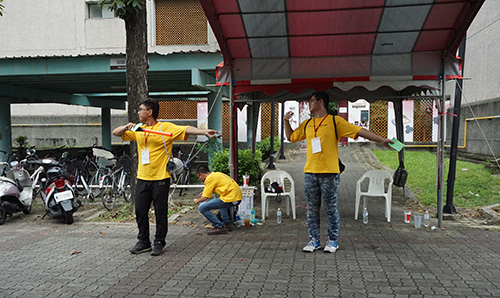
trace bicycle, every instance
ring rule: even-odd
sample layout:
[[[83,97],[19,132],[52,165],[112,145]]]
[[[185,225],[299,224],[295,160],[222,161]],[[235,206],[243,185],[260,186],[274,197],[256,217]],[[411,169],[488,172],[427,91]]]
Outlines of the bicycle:
[[[120,165],[116,170],[112,170],[111,173],[104,175],[101,181],[100,187],[102,196],[102,202],[105,208],[111,211],[114,207],[116,203],[117,197],[121,197],[125,202],[129,202],[131,197],[131,184],[130,177],[126,170],[126,165]],[[124,163],[119,161],[126,159],[124,155],[116,164]]]
[[[91,191],[95,198],[96,198],[102,195],[102,190],[100,186],[105,175],[109,175],[116,159],[113,154],[109,151],[104,149],[92,147],[92,151],[95,158],[95,162],[91,159],[86,159],[89,164],[92,164],[92,166],[95,170],[90,180]]]
[[[71,159],[66,156],[68,154],[63,154],[63,156],[60,160],[65,166],[68,172],[70,180],[74,187],[76,197],[80,195],[80,192],[84,192],[83,199],[84,202],[94,202],[94,196],[89,185],[84,177],[85,169],[84,165],[81,159],[77,158]]]
[[[182,153],[179,147],[175,150],[174,148],[172,161],[173,161],[175,165],[175,169],[171,169],[171,185],[169,193],[169,200],[170,202],[178,186],[189,185],[191,182],[191,166],[192,162],[191,153],[186,160],[182,159]],[[181,196],[185,188],[181,187],[179,189],[179,196]]]

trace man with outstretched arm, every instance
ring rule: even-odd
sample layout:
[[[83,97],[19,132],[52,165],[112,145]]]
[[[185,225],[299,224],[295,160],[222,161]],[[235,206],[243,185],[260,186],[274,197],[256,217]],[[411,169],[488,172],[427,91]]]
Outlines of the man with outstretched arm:
[[[170,185],[170,173],[167,169],[167,163],[172,155],[172,145],[174,140],[186,140],[190,134],[197,135],[204,135],[210,138],[215,138],[218,132],[211,129],[202,129],[190,126],[181,126],[166,122],[158,122],[159,104],[150,98],[141,102],[138,112],[139,121],[143,123],[140,128],[172,133],[172,137],[155,134],[150,132],[130,131],[136,125],[132,123],[117,127],[113,131],[113,135],[121,137],[123,141],[133,141],[137,142],[138,158],[138,166],[135,199],[135,211],[138,230],[138,243],[128,251],[137,254],[153,250],[150,255],[157,256],[161,254],[166,244],[165,240],[168,229],[168,197]],[[156,231],[153,246],[151,246],[148,214],[151,204],[153,204],[156,220]]]
[[[354,138],[361,137],[378,142],[386,147],[391,148],[388,144],[394,142],[386,138],[383,138],[365,129],[349,123],[341,117],[329,115],[327,111],[329,100],[328,94],[324,92],[314,92],[309,101],[309,108],[314,117],[301,123],[297,129],[293,130],[290,125],[289,121],[293,114],[291,111],[284,114],[284,126],[287,139],[292,142],[296,142],[306,139],[307,145],[307,156],[304,171],[304,187],[307,206],[307,220],[309,236],[309,242],[302,250],[306,252],[313,252],[321,248],[320,241],[320,210],[322,200],[327,215],[328,223],[328,239],[324,248],[324,252],[334,253],[339,248],[338,241],[339,235],[340,217],[337,202],[340,179],[338,152],[338,140],[344,136]]]

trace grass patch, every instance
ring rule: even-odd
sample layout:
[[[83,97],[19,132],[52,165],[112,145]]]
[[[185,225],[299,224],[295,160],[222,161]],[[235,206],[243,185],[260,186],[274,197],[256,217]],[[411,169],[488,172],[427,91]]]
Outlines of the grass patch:
[[[455,207],[470,208],[492,205],[500,202],[500,177],[491,174],[483,165],[462,161],[457,161],[453,203]],[[421,204],[437,207],[436,172],[436,154],[424,151],[405,151],[405,167],[409,173],[407,181],[407,185],[415,194],[418,200]],[[383,150],[372,150],[381,163],[395,170],[398,165],[398,153],[395,151]],[[448,175],[448,171],[449,159],[445,158],[445,165],[443,199],[443,204],[445,204],[446,196],[446,183]]]
[[[135,214],[134,207],[132,203],[126,203],[113,210],[104,212],[97,217],[91,220],[93,221],[118,222],[122,223],[131,222],[135,222]],[[168,217],[180,211],[184,206],[169,206],[168,213]],[[150,209],[149,214],[150,222],[155,222],[155,218],[153,209]]]

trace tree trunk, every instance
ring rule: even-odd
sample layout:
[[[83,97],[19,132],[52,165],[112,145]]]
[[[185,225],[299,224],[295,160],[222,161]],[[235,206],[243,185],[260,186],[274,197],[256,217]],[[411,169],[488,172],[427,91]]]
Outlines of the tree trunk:
[[[137,114],[140,102],[148,97],[147,73],[148,69],[148,55],[146,5],[139,11],[128,12],[125,19],[126,37],[126,77],[127,89],[128,111],[128,120],[133,123],[137,123],[139,120]],[[130,151],[131,160],[132,192],[135,196],[138,158],[137,151],[137,146],[135,142],[131,142]]]

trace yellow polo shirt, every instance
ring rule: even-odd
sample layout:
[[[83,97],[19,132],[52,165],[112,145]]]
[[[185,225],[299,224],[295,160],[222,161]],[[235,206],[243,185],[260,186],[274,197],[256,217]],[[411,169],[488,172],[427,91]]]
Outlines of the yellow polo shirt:
[[[308,120],[303,121],[297,129],[292,134],[290,140],[292,142],[297,142],[306,139],[307,147],[307,157],[304,172],[309,173],[339,173],[338,160],[338,139],[335,138],[335,128],[333,122],[334,116],[328,114],[325,119],[321,118],[312,119],[307,123]],[[346,137],[355,138],[361,127],[355,126],[339,116],[336,116],[337,131],[338,137]],[[321,151],[313,154],[312,149],[311,141],[315,136],[315,129],[316,131],[316,137],[319,137],[321,145]],[[303,129],[307,122],[306,130]]]
[[[237,183],[231,178],[227,175],[223,173],[219,172],[211,172],[206,178],[204,182],[205,187],[204,188],[202,196],[204,197],[211,198],[214,193],[218,194],[223,202],[227,203],[242,200],[242,194],[241,189]]]
[[[152,126],[144,125],[140,127],[155,130],[160,130],[172,133],[173,137],[164,136],[166,147],[168,151],[168,157],[164,145],[162,136],[157,134],[142,132],[135,132],[128,130],[121,136],[123,141],[136,141],[138,152],[138,169],[137,178],[143,180],[151,181],[162,180],[170,177],[170,173],[166,168],[168,159],[172,154],[172,145],[174,140],[186,140],[188,136],[186,132],[188,126],[180,126],[167,122],[158,122]],[[141,152],[146,149],[149,150],[149,154],[150,164],[142,164],[142,156]]]

